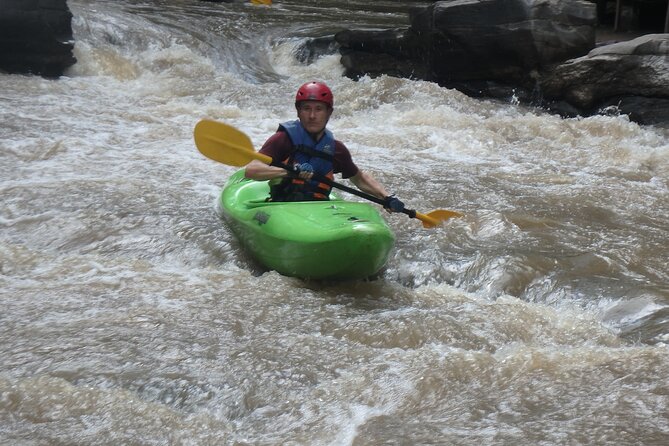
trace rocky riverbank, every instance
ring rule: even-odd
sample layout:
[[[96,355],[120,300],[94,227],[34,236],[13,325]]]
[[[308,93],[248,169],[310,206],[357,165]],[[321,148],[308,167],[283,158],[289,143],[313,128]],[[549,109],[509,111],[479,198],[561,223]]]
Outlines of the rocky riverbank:
[[[565,116],[585,116],[600,113],[624,113],[638,123],[669,126],[669,34],[616,33],[598,24],[596,3],[580,0],[452,0],[411,7],[409,27],[399,29],[375,30],[344,29],[332,35],[315,37],[298,50],[297,56],[306,64],[323,54],[340,53],[346,76],[353,78],[386,75],[432,81],[475,97],[486,97],[538,106]],[[0,0],[0,71],[57,77],[76,62],[72,52],[74,44],[71,25],[72,15],[65,0]]]
[[[333,36],[314,40],[301,53],[306,61],[319,52],[335,49],[341,53],[346,76],[353,77],[386,75],[429,80],[476,97],[488,97],[534,105],[568,116],[589,115],[600,113],[622,113],[642,124],[669,126],[669,34],[655,34],[639,36],[633,33],[613,33],[602,28],[599,33],[595,3],[578,0],[455,0],[437,2],[428,6],[414,8],[411,14],[411,25],[405,29],[379,30],[342,30]],[[630,37],[638,37],[622,42],[616,40]]]

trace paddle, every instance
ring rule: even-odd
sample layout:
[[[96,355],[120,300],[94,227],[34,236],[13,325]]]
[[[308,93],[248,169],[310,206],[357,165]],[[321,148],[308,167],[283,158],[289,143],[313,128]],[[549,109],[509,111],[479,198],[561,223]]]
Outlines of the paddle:
[[[255,151],[249,137],[241,131],[229,125],[220,122],[209,120],[202,120],[196,124],[194,131],[195,142],[198,149],[202,154],[211,159],[227,165],[241,167],[246,165],[252,160],[257,160],[265,164],[280,167],[294,173],[294,169],[287,165],[274,160],[270,157]],[[445,210],[434,210],[424,215],[414,210],[404,209],[402,212],[413,218],[421,220],[425,228],[433,228],[450,218],[463,216],[460,212]],[[356,189],[338,183],[317,175],[317,180],[335,188],[345,191],[362,198],[384,206],[386,204],[384,200]]]

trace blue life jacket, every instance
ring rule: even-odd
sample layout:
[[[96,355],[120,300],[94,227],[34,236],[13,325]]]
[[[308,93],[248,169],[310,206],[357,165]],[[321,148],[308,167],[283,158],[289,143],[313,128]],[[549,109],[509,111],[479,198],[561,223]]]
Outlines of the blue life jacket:
[[[334,163],[335,141],[333,134],[326,128],[322,138],[317,143],[306,131],[298,119],[280,124],[278,131],[286,131],[293,145],[293,151],[285,163],[291,165],[308,163],[313,168],[313,174],[334,180]],[[302,201],[327,200],[331,190],[330,186],[315,180],[306,181],[298,178],[285,178],[279,184],[272,187],[271,192],[271,200],[276,201]]]

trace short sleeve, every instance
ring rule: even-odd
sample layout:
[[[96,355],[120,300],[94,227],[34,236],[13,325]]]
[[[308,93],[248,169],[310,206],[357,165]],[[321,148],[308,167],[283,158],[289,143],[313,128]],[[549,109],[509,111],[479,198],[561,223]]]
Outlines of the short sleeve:
[[[353,161],[351,154],[347,147],[340,141],[336,140],[335,142],[334,169],[335,173],[341,173],[344,179],[352,177],[358,173],[359,169]]]

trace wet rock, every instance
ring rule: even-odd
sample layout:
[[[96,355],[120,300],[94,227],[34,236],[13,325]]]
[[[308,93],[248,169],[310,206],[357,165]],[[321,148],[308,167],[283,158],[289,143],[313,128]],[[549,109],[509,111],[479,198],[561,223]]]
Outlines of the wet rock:
[[[416,35],[401,29],[391,29],[393,30],[373,31],[347,30],[335,34],[335,40],[340,46],[341,62],[345,69],[345,75],[352,78],[358,78],[364,75],[375,76],[385,74],[401,77],[424,79],[432,79],[428,63],[425,48]]]
[[[669,100],[669,34],[650,34],[625,42],[621,42],[596,48],[585,56],[566,61],[543,75],[540,82],[542,92],[547,99],[562,98],[579,109],[587,110],[617,101],[619,97],[653,98]],[[644,104],[649,107],[649,99],[643,101],[624,99],[627,108],[635,108],[634,104]]]
[[[309,64],[313,63],[317,59],[323,56],[335,54],[338,50],[339,46],[335,40],[333,35],[328,36],[318,37],[308,39],[296,48],[295,53],[296,59],[302,63]]]
[[[390,74],[436,81],[449,87],[473,81],[506,84],[533,84],[535,71],[553,63],[585,54],[595,46],[596,9],[594,4],[578,0],[454,0],[437,2],[430,6],[413,9],[411,16],[411,26],[405,30],[375,31],[343,31],[334,36],[341,46],[342,60],[347,76],[355,78],[363,74],[375,75]],[[478,90],[474,84],[469,90]]]
[[[421,35],[427,35],[430,48],[430,64],[435,77],[440,83],[475,79],[518,83],[530,79],[532,72],[555,62],[586,54],[595,44],[596,11],[594,5],[580,1],[518,0],[459,0],[451,2],[439,2],[423,11],[413,19],[412,29]]]
[[[540,106],[564,116],[572,116],[614,112],[627,114],[633,120],[642,124],[669,125],[669,34],[646,35],[634,40],[595,47],[596,8],[594,3],[577,0],[450,0],[412,9],[410,28],[376,31],[345,30],[335,34],[335,40],[340,46],[341,62],[348,77],[388,75],[434,81],[476,97],[488,97]]]
[[[47,77],[57,77],[63,74],[64,70],[76,62],[72,52],[74,45],[71,24],[72,15],[65,0],[0,0],[0,71],[11,73],[38,74]]]
[[[628,116],[630,120],[643,125],[653,125],[665,128],[669,128],[669,99],[659,98],[653,98],[637,96],[627,96],[623,97],[616,97],[610,98],[603,102],[599,111],[600,114],[602,110],[613,109],[619,114],[623,114]]]

